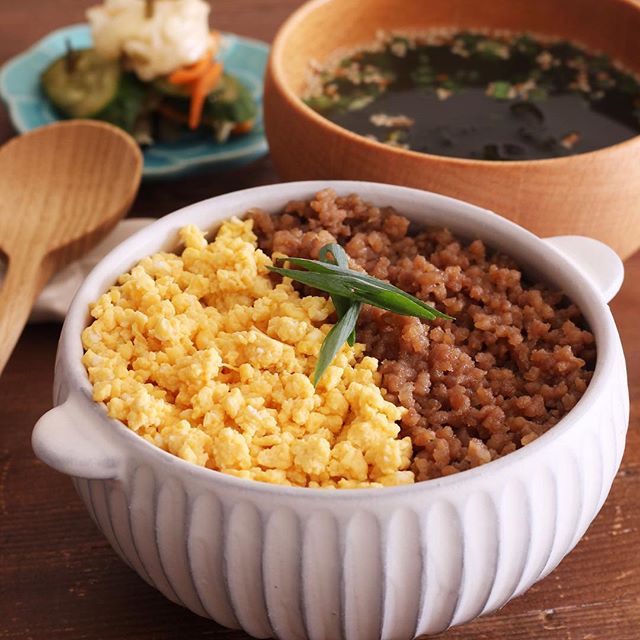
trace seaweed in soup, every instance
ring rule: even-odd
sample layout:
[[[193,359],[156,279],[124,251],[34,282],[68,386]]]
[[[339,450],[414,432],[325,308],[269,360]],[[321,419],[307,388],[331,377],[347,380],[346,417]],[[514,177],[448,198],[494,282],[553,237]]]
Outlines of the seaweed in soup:
[[[619,68],[604,55],[590,53],[571,43],[562,41],[544,42],[528,35],[496,36],[460,31],[446,36],[430,34],[416,37],[390,36],[370,49],[352,53],[330,67],[316,71],[306,101],[308,105],[335,123],[369,138],[394,146],[438,155],[491,160],[518,160],[560,157],[591,151],[624,141],[640,133],[640,84],[635,77]]]

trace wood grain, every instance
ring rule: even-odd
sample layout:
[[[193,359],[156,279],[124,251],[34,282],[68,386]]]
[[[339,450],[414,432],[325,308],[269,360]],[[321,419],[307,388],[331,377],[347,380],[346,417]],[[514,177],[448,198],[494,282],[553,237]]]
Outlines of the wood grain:
[[[0,380],[0,639],[29,640],[178,640],[206,638],[236,640],[248,637],[240,632],[227,630],[169,603],[118,559],[94,526],[67,478],[50,470],[34,458],[29,443],[31,429],[38,417],[50,407],[54,357],[59,331],[58,325],[28,326]],[[640,467],[640,323],[636,320],[640,295],[640,253],[628,260],[626,281],[612,305],[626,351],[632,402],[631,421],[625,459],[606,504],[580,544],[550,576],[499,612],[438,636],[436,640],[638,640],[640,636]],[[144,184],[133,209],[137,215],[161,215],[188,203],[228,191],[277,181],[268,159],[229,174],[186,179],[175,183]],[[36,0],[23,0],[0,9],[0,59],[19,51],[50,29],[80,20],[85,3],[67,0],[44,4]],[[255,37],[270,40],[279,22],[299,3],[295,0],[215,0],[214,24]],[[11,134],[4,112],[0,111],[0,139]]]
[[[465,200],[497,212],[541,236],[583,234],[606,242],[625,259],[640,247],[640,136],[595,152],[538,161],[496,162],[436,156],[384,145],[355,134],[315,114],[298,99],[305,85],[309,60],[324,61],[339,48],[350,49],[371,42],[381,28],[391,31],[413,30],[455,26],[466,29],[484,27],[546,34],[574,40],[597,51],[604,50],[640,73],[640,37],[630,35],[640,33],[640,6],[633,0],[515,0],[425,0],[409,2],[402,0],[319,0],[285,26],[275,42],[268,69],[265,99],[265,123],[274,165],[283,179],[343,179],[385,182],[429,190]]]
[[[12,139],[0,148],[0,248],[8,262],[8,271],[0,292],[0,374],[27,320],[33,303],[44,285],[54,274],[97,244],[127,212],[138,189],[142,168],[142,156],[138,145],[120,129],[106,123],[79,120],[55,123]]]

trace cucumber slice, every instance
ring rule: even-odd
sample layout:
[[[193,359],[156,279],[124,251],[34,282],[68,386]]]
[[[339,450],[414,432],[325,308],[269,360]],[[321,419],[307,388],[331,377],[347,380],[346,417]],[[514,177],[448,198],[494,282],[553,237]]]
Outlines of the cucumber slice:
[[[110,103],[103,109],[93,116],[94,118],[109,122],[132,134],[141,115],[148,110],[146,103],[148,94],[147,86],[132,73],[123,73],[121,77],[117,91]]]
[[[106,107],[115,97],[120,83],[121,69],[118,61],[102,59],[93,49],[83,49],[68,53],[54,61],[43,73],[41,77],[42,88],[51,102],[63,115],[73,118],[92,118]]]
[[[163,96],[179,99],[190,100],[190,94],[185,85],[177,85],[170,82],[166,76],[163,76],[156,79],[152,82],[152,87]]]
[[[254,119],[257,112],[256,104],[250,93],[238,79],[224,73],[218,86],[206,99],[203,114],[203,121],[210,126],[217,122],[228,122],[239,123]]]

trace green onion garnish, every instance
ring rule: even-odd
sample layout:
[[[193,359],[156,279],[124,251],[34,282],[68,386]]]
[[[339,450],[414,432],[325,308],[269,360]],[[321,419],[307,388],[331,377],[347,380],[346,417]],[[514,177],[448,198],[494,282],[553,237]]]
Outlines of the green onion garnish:
[[[402,315],[416,317],[427,320],[432,320],[436,318],[454,319],[417,298],[386,282],[348,268],[347,256],[338,244],[327,244],[320,251],[321,261],[287,257],[282,260],[307,271],[271,266],[269,270],[298,282],[330,294],[339,320],[323,341],[314,375],[313,384],[317,385],[327,367],[329,366],[345,341],[352,345],[355,341],[355,329],[358,317],[363,304],[367,304]],[[334,260],[329,261],[329,253]]]
[[[346,253],[340,245],[335,243],[330,243],[322,247],[319,252],[319,258],[321,262],[337,265],[348,270],[348,258]],[[331,298],[337,313],[339,320],[348,311],[352,304],[349,298],[337,295],[332,295]],[[354,346],[356,337],[355,325],[347,340],[349,346]]]
[[[362,304],[357,302],[349,306],[346,312],[333,327],[323,341],[319,354],[318,359],[313,376],[313,385],[317,385],[322,376],[335,357],[345,341],[349,339],[351,335],[355,335],[355,329],[358,317],[361,310]]]

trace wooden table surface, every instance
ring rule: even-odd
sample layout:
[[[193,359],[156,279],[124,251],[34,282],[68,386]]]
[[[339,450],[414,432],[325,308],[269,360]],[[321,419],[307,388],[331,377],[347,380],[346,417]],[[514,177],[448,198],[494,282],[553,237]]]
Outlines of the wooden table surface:
[[[30,432],[37,418],[50,407],[54,359],[60,326],[50,324],[27,327],[0,381],[0,638],[47,640],[67,639],[148,640],[248,637],[240,632],[228,630],[168,602],[122,563],[93,524],[68,480],[35,459],[30,446]],[[499,612],[438,636],[441,640],[520,639],[552,640],[637,640],[640,636],[640,380],[640,253],[628,260],[626,282],[612,305],[626,351],[631,395],[631,421],[625,457],[607,502],[579,545],[550,576]],[[160,216],[188,203],[225,192],[278,181],[267,159],[229,174],[143,185],[133,209],[133,215]],[[0,0],[0,62],[18,53],[52,29],[82,20],[87,1]],[[301,2],[294,0],[214,0],[213,23],[218,28],[270,41],[280,23]],[[13,135],[5,110],[0,108],[0,142]]]

